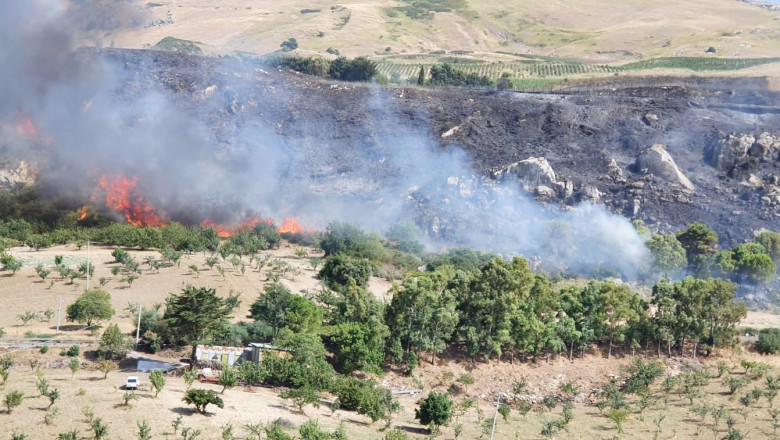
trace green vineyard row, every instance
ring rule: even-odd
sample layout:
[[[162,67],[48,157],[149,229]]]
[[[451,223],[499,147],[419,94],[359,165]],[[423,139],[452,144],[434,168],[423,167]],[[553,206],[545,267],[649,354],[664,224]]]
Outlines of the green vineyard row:
[[[694,71],[714,71],[737,70],[770,63],[780,62],[780,58],[756,58],[736,59],[709,57],[677,57],[649,59],[620,66],[571,62],[540,62],[534,63],[524,62],[502,63],[455,63],[456,68],[466,73],[473,73],[493,79],[497,79],[504,75],[519,79],[556,78],[560,79],[583,75],[608,75],[623,71],[632,71],[652,69],[682,69]],[[425,69],[427,78],[431,67],[435,64],[412,64],[383,61],[378,63],[378,72],[394,82],[416,81],[421,67]]]

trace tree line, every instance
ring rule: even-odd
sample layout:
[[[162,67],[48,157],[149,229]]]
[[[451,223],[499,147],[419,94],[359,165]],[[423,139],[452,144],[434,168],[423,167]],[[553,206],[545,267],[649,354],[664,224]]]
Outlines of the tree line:
[[[668,278],[687,274],[702,279],[713,277],[729,279],[737,283],[758,287],[772,283],[777,275],[777,263],[780,259],[780,233],[766,230],[757,234],[751,242],[738,244],[730,249],[718,250],[718,233],[702,223],[692,223],[685,229],[674,234],[652,236],[640,220],[634,223],[639,233],[647,238],[646,244],[652,255],[651,268]]]

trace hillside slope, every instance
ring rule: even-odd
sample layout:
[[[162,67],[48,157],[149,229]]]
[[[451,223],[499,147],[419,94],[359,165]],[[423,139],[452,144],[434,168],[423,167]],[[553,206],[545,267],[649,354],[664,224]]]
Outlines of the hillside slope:
[[[733,57],[776,56],[780,42],[780,11],[732,0],[674,0],[659,2],[633,0],[615,3],[595,0],[511,0],[495,2],[473,0],[379,1],[315,1],[223,0],[218,3],[201,0],[158,0],[145,3],[141,25],[133,29],[122,29],[97,36],[106,45],[113,43],[116,47],[139,48],[152,46],[167,36],[199,42],[208,53],[224,53],[240,51],[262,54],[277,50],[281,42],[291,37],[297,39],[302,51],[324,53],[329,47],[351,56],[373,54],[426,53],[438,51],[476,51],[482,56],[503,52],[568,57],[597,62],[615,62],[661,56],[702,56],[712,46],[720,56]],[[443,12],[431,12],[432,7]]]

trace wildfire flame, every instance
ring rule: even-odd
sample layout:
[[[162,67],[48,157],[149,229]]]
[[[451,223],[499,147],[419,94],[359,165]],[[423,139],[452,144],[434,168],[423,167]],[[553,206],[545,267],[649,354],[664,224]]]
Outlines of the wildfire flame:
[[[291,217],[284,219],[281,226],[276,230],[280,233],[284,233],[297,234],[305,233],[309,234],[316,233],[316,229],[314,228],[305,229],[301,226],[299,218]]]
[[[105,192],[105,202],[108,207],[123,213],[129,224],[137,227],[146,226],[164,226],[166,222],[155,210],[151,203],[138,194],[136,187],[138,180],[136,176],[128,177],[120,174],[110,178],[104,174],[100,178],[98,184]],[[275,224],[273,220],[259,217],[252,217],[244,220],[238,224],[234,225],[217,224],[207,217],[200,225],[215,228],[217,235],[222,238],[228,238],[238,231],[254,229],[261,221],[271,225]],[[284,218],[281,226],[277,228],[278,233],[295,234],[303,233],[310,234],[317,233],[315,228],[306,229],[302,227],[299,219],[294,217]],[[78,220],[84,220],[88,214],[88,206],[84,206],[79,212]],[[92,200],[96,200],[94,194]]]
[[[17,122],[15,128],[16,134],[20,137],[32,141],[41,141],[47,144],[52,144],[54,140],[50,137],[42,137],[39,132],[39,130],[35,122],[31,116],[25,112],[19,111],[16,115]]]
[[[220,224],[218,225],[208,218],[203,221],[200,225],[207,227],[214,227],[218,236],[222,238],[227,238],[233,235],[237,231],[247,229],[245,230],[253,229],[261,220],[269,224],[272,224],[272,220],[264,219],[258,217],[254,217],[242,221],[239,225],[233,226],[227,226]]]
[[[298,218],[285,218],[281,226],[277,229],[279,233],[301,233],[303,230],[301,226]]]
[[[253,229],[261,221],[269,225],[273,225],[274,221],[270,219],[263,219],[259,217],[254,217],[242,221],[241,224],[229,226],[221,224],[217,224],[208,218],[200,224],[205,227],[214,227],[219,237],[224,238],[228,238],[238,231]],[[316,233],[316,229],[303,229],[298,218],[286,218],[276,230],[280,233],[288,233],[292,234],[305,233]]]
[[[106,204],[111,208],[123,213],[128,223],[136,227],[145,226],[163,226],[165,223],[155,211],[151,203],[136,193],[137,176],[129,177],[118,175],[110,179],[104,175],[99,179],[99,186],[106,191]]]
[[[37,128],[33,120],[30,116],[25,113],[18,112],[17,116],[16,133],[21,137],[32,140],[37,139],[38,135]]]

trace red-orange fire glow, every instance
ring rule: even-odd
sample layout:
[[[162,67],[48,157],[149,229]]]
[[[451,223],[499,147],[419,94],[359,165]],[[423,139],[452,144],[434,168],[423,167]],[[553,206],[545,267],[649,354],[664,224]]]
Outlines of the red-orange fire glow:
[[[273,220],[262,219],[258,217],[254,217],[242,221],[239,225],[233,226],[227,226],[220,224],[218,225],[208,218],[203,221],[200,225],[207,227],[214,227],[219,237],[223,238],[227,238],[233,235],[236,231],[253,229],[261,220],[267,223],[271,224]]]
[[[41,136],[37,125],[31,116],[25,112],[16,112],[17,122],[15,128],[16,134],[20,137],[32,141],[40,141],[49,144],[53,144],[53,138]]]
[[[117,175],[111,179],[104,175],[99,179],[99,186],[106,191],[106,204],[111,208],[123,213],[128,223],[136,227],[145,226],[162,226],[166,223],[155,211],[151,203],[136,193],[135,189],[137,182],[137,177],[134,176],[129,178],[121,175]]]
[[[301,226],[298,218],[285,218],[281,226],[277,229],[279,233],[301,233],[303,230]]]
[[[78,219],[78,221],[84,220],[87,217],[88,213],[88,208],[89,207],[85,206],[84,207],[83,206],[79,212]]]
[[[37,139],[38,135],[37,128],[31,117],[29,115],[19,112],[21,113],[17,113],[17,118],[16,131],[18,136],[28,139],[32,140]]]
[[[300,234],[301,233],[311,234],[316,233],[316,229],[314,228],[305,229],[301,226],[299,218],[292,217],[290,218],[285,218],[282,223],[282,225],[276,230],[280,233]]]

